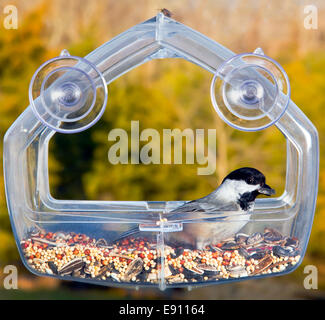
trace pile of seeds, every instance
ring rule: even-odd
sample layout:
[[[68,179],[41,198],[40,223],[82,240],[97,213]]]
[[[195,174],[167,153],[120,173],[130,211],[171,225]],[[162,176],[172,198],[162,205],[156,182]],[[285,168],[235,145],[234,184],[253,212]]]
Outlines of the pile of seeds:
[[[53,275],[64,276],[68,279],[79,278],[89,278],[101,281],[126,283],[153,284],[159,282],[162,274],[168,284],[214,281],[282,272],[294,266],[300,259],[299,239],[282,236],[277,230],[265,228],[263,233],[258,232],[250,235],[240,233],[232,238],[208,247],[204,250],[188,249],[165,245],[163,259],[155,243],[146,238],[126,238],[110,246],[105,239],[92,239],[84,234],[40,232],[29,235],[28,239],[21,241],[23,251],[29,265],[38,272]]]

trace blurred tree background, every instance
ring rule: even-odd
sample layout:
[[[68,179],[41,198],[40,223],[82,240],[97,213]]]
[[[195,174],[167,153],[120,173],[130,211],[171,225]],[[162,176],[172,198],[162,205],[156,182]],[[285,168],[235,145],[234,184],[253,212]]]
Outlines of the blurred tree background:
[[[196,66],[182,60],[150,61],[135,69],[109,85],[109,97],[107,109],[101,120],[92,128],[82,133],[71,135],[56,134],[50,144],[50,182],[53,195],[60,199],[117,200],[187,200],[200,197],[212,191],[229,171],[241,166],[254,166],[265,173],[269,184],[277,189],[278,195],[283,191],[285,171],[285,139],[274,127],[254,134],[235,131],[225,125],[216,115],[210,102],[209,89],[212,75]],[[246,1],[181,0],[173,1],[127,0],[70,1],[60,0],[0,1],[0,12],[8,4],[17,5],[19,24],[17,30],[7,30],[1,25],[0,30],[0,133],[2,138],[11,124],[28,105],[28,85],[33,74],[41,63],[59,54],[66,47],[73,55],[84,56],[103,43],[134,25],[154,16],[160,8],[166,7],[174,13],[174,18],[228,47],[235,52],[252,52],[257,47],[262,47],[266,54],[279,61],[288,73],[292,88],[292,98],[318,128],[321,142],[325,133],[325,124],[320,116],[325,102],[325,7],[321,0],[313,1],[318,9],[318,30],[308,30],[303,27],[305,1],[276,0]],[[111,165],[106,157],[112,142],[108,141],[108,132],[114,128],[122,128],[129,132],[131,120],[139,120],[140,129],[155,128],[161,133],[163,128],[190,128],[217,129],[216,173],[206,176],[197,175],[198,165]],[[325,289],[325,167],[321,161],[319,195],[314,223],[306,257],[303,264],[315,264],[319,269],[319,287]],[[18,254],[11,230],[4,194],[3,175],[1,170],[0,215],[0,270],[6,264],[20,265]],[[40,280],[30,274],[21,266],[20,286],[24,292],[34,288],[34,297],[44,297],[44,292],[55,292],[47,297],[83,297],[75,292],[67,293],[64,283],[50,279]],[[289,287],[286,297],[294,297],[293,293],[302,288],[303,265],[291,275],[275,279],[251,281],[252,284],[233,284],[226,287],[245,291],[245,285],[252,292],[264,291],[260,284],[267,286],[280,286],[281,280]],[[78,289],[87,288],[93,292],[93,297],[139,297],[139,292],[108,288],[98,291],[88,286],[77,285]],[[233,291],[220,286],[211,291],[209,298],[235,298]],[[167,296],[196,298],[202,290],[192,294],[177,291],[167,292]],[[158,298],[161,293],[143,290],[141,297]],[[0,291],[0,297],[25,297],[19,294]],[[321,160],[324,158],[324,151],[321,147]],[[0,157],[2,157],[2,143],[0,143]],[[286,290],[280,290],[280,296]]]

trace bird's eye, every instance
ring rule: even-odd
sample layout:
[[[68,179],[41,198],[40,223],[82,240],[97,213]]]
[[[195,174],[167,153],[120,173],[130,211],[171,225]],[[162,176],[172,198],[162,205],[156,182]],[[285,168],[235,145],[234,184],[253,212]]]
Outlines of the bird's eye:
[[[249,185],[250,184],[254,184],[254,178],[253,177],[249,177],[247,181]]]

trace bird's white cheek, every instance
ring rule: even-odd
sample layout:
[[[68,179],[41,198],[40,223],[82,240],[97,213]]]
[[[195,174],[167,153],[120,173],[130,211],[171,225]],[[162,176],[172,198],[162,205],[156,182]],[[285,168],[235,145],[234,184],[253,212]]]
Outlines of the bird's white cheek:
[[[234,184],[234,189],[235,189],[237,193],[242,194],[249,192],[252,192],[260,188],[260,186],[258,185],[250,185],[248,184],[244,181],[236,181]]]
[[[256,190],[261,186],[257,185],[250,185],[248,184],[244,181],[232,180],[228,180],[223,183],[222,188],[220,191],[224,198],[228,201],[237,201],[240,196],[241,195],[248,192],[252,192]]]

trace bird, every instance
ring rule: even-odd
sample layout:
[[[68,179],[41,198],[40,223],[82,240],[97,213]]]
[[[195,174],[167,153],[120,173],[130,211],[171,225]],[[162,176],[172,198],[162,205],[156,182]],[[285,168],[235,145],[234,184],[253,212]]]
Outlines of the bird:
[[[182,222],[183,226],[183,230],[178,232],[167,232],[166,240],[171,243],[194,249],[203,250],[207,247],[233,236],[243,228],[249,222],[249,215],[253,211],[256,197],[260,195],[270,196],[275,194],[275,190],[265,183],[266,179],[263,173],[254,168],[248,167],[244,167],[235,170],[228,174],[223,180],[219,187],[209,194],[201,198],[187,202],[164,215],[164,220],[171,222]],[[139,226],[137,226],[121,234],[117,240],[139,233]],[[212,217],[209,222],[209,216],[214,216]],[[199,222],[194,220],[202,220]]]

